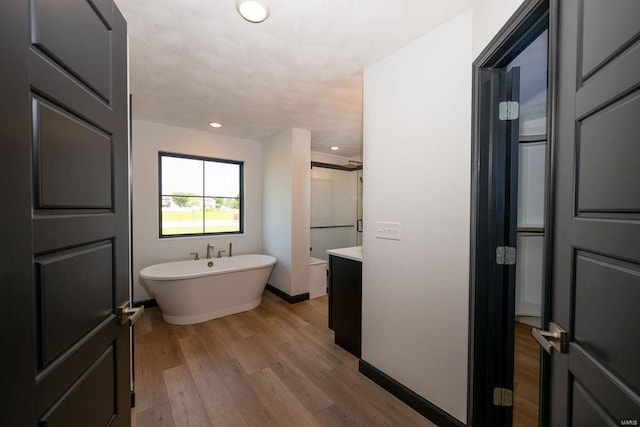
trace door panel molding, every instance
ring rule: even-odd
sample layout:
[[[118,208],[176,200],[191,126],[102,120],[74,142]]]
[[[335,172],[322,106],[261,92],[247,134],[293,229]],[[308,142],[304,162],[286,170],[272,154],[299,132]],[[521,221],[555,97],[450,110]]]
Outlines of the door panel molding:
[[[115,285],[112,275],[113,265],[113,247],[111,241],[97,245],[85,246],[35,259],[37,275],[36,284],[38,291],[39,351],[40,367],[47,366],[61,353],[115,311],[113,304]]]
[[[74,2],[70,0],[59,0],[54,3],[44,0],[33,0],[31,9],[32,37],[32,44],[48,57],[77,78],[83,85],[105,101],[110,103],[112,87],[112,73],[111,62],[113,54],[112,49],[112,37],[111,26],[104,15],[90,1],[82,2]],[[73,21],[73,25],[68,24]]]
[[[625,97],[607,105],[593,114],[577,121],[576,136],[576,184],[577,188],[576,201],[576,216],[589,212],[592,218],[605,218],[624,213],[627,218],[632,216],[640,220],[640,194],[635,186],[627,186],[628,182],[640,182],[640,171],[637,161],[640,157],[640,146],[635,139],[627,136],[640,134],[640,122],[637,117],[637,112],[640,107],[640,91],[635,91]]]
[[[35,94],[53,103],[57,103],[62,108],[86,121],[106,133],[114,127],[112,115],[113,111],[112,106],[94,94],[86,88],[73,76],[37,51],[30,48],[29,55],[32,90]]]
[[[640,418],[640,410],[635,413],[631,413],[626,409],[635,405],[640,406],[640,396],[626,385],[618,380],[612,371],[608,369],[592,357],[578,343],[570,343],[570,352],[569,363],[571,371],[576,377],[581,378],[581,383],[590,389],[595,400],[602,403],[608,410],[613,415],[619,419]]]
[[[602,407],[593,397],[581,384],[578,380],[572,377],[571,386],[571,394],[572,422],[581,427],[598,427],[602,426],[615,427],[619,424],[613,420]]]
[[[37,97],[33,97],[33,127],[35,200],[35,209],[67,209],[71,208],[98,209],[112,209],[112,195],[113,143],[111,135],[106,134],[79,118]]]
[[[75,424],[80,420],[86,425],[108,425],[112,422],[116,415],[115,411],[116,407],[115,400],[116,395],[113,372],[117,364],[113,343],[104,352],[69,388],[51,407],[41,418],[39,422],[46,426],[67,426]],[[99,395],[95,394],[94,390],[99,390]]]
[[[637,362],[640,351],[640,339],[621,339],[621,337],[631,337],[637,334],[637,329],[640,324],[640,311],[637,307],[640,296],[640,265],[613,258],[575,250],[572,318],[571,337],[584,351],[589,352],[592,358],[604,366],[636,384],[640,384],[640,370],[632,368]]]
[[[50,365],[36,375],[37,403],[38,414],[44,413],[73,383],[80,375],[88,369],[91,365],[114,340],[114,336],[121,329],[119,320],[116,315],[112,314],[99,324],[88,334],[68,349]],[[96,344],[93,347],[86,344],[92,341]]]
[[[107,212],[78,212],[34,211],[33,226],[34,242],[34,252],[36,256],[59,250],[63,250],[84,244],[88,241],[93,242],[111,239],[115,233],[116,223],[115,213]]]
[[[637,18],[640,14],[640,4],[634,0],[618,0],[614,3],[590,0],[582,0],[578,7],[578,22],[581,30],[578,35],[579,63],[581,79],[586,80],[591,76],[599,72],[615,58],[628,49],[629,45],[634,43],[640,36],[637,26]]]
[[[604,107],[611,102],[615,102],[620,98],[626,96],[630,91],[637,90],[638,86],[637,77],[640,73],[640,42],[637,42],[630,50],[616,57],[603,69],[588,80],[583,81],[581,89],[576,94],[576,116],[581,120],[592,114],[599,109]]]

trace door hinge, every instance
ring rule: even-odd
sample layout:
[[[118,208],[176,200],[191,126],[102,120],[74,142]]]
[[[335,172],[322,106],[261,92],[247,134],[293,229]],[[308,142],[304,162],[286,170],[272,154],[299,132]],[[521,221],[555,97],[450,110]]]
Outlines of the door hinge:
[[[505,101],[499,103],[499,119],[503,121],[508,120],[515,120],[519,118],[519,103],[515,101]]]
[[[496,387],[493,391],[493,402],[494,406],[513,407],[513,393],[511,389]]]
[[[516,248],[512,247],[504,246],[499,246],[496,250],[496,263],[499,265],[516,265]]]

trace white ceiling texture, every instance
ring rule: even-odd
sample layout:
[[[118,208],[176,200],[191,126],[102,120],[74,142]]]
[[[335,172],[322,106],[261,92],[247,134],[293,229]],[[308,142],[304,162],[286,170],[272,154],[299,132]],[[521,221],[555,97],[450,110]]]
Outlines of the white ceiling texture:
[[[262,140],[286,128],[297,127],[311,130],[313,151],[350,156],[362,155],[362,69],[403,46],[469,7],[472,0],[267,0],[271,14],[265,22],[258,24],[246,22],[235,10],[235,0],[115,0],[127,20],[130,39],[130,71],[134,118],[239,137]],[[222,129],[211,129],[207,124],[212,121],[224,123]],[[328,147],[338,145],[340,151],[332,152]]]

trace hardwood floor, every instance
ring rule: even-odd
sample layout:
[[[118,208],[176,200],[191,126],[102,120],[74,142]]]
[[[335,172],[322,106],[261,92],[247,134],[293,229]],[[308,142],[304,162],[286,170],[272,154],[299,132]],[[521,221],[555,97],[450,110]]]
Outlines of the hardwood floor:
[[[262,305],[254,310],[195,325],[177,326],[164,323],[157,308],[147,310],[135,328],[135,355],[136,406],[132,411],[133,426],[355,426],[434,426],[429,421],[358,372],[358,359],[333,343],[333,332],[327,328],[327,296],[291,305],[269,292],[265,292]]]
[[[534,427],[538,425],[539,385],[540,355],[540,347],[531,334],[531,326],[516,321],[515,328],[514,378],[514,392],[513,427]]]

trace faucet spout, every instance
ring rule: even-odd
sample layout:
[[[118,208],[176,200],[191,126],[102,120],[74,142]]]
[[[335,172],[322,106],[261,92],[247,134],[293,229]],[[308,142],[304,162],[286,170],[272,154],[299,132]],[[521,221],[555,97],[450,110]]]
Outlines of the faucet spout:
[[[211,259],[212,258],[211,253],[213,251],[214,247],[213,245],[207,244],[206,251],[206,257],[207,259]]]

